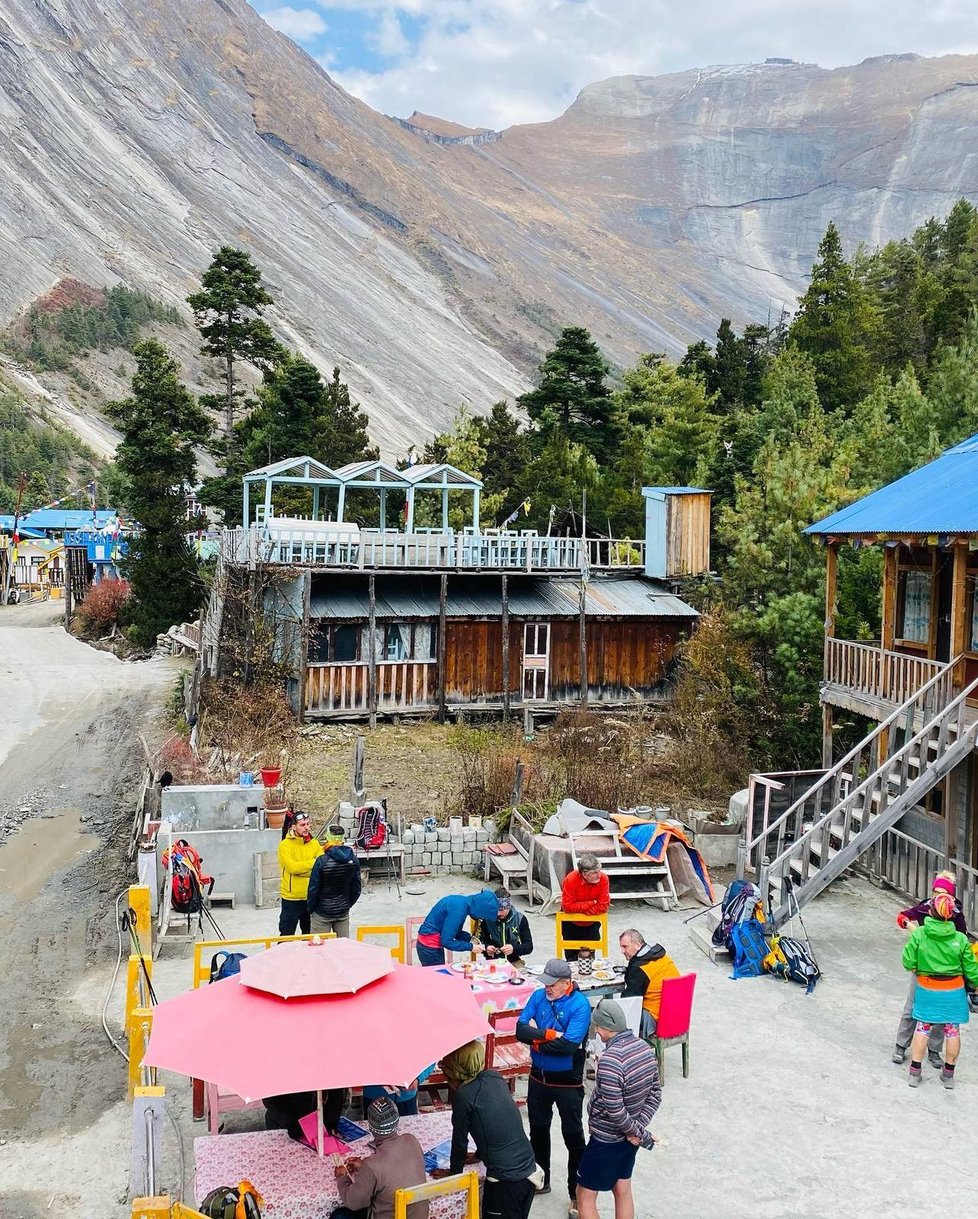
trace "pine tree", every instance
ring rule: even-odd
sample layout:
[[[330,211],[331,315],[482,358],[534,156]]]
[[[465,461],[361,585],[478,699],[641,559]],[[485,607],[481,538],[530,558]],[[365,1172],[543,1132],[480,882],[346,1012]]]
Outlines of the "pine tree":
[[[818,260],[812,268],[810,285],[801,299],[798,314],[790,328],[789,338],[803,351],[809,355],[814,365],[819,398],[826,411],[847,410],[864,397],[871,387],[872,373],[869,350],[874,337],[874,318],[861,285],[843,255],[840,234],[831,221],[818,248]]]
[[[363,460],[376,460],[379,456],[379,450],[370,444],[368,431],[369,421],[367,414],[351,400],[348,386],[340,380],[340,369],[334,366],[332,379],[325,387],[322,417],[323,438],[318,458],[333,468]]]
[[[120,474],[127,480],[129,505],[140,526],[140,532],[130,539],[123,571],[133,590],[132,633],[135,642],[146,646],[171,625],[195,617],[203,591],[194,557],[186,541],[187,527],[185,489],[196,481],[195,445],[203,444],[209,433],[208,417],[180,381],[176,363],[160,343],[149,340],[135,347],[136,366],[129,399],[109,404],[106,412],[123,433],[116,459]]]
[[[520,396],[517,401],[526,412],[543,444],[547,442],[543,432],[549,421],[561,427],[570,441],[581,445],[600,461],[606,460],[614,451],[615,433],[611,392],[604,382],[609,372],[609,365],[586,329],[579,327],[566,327],[540,367],[539,387]]]
[[[723,318],[718,329],[712,375],[706,381],[707,390],[715,397],[715,403],[718,413],[725,414],[744,401],[747,382],[747,353],[744,340],[737,337],[729,319]]]
[[[274,373],[268,375],[259,393],[259,404],[242,426],[244,435],[243,458],[246,469],[253,469],[290,457],[309,456],[326,463],[325,453],[329,443],[323,424],[327,401],[327,389],[317,368],[301,356],[293,355],[284,361]]]
[[[187,297],[203,340],[202,354],[219,359],[224,363],[225,386],[223,394],[209,396],[203,401],[206,406],[224,411],[226,432],[230,432],[243,394],[236,383],[235,365],[238,360],[243,360],[264,371],[282,359],[283,351],[262,316],[262,308],[274,302],[261,283],[261,272],[252,262],[249,254],[229,246],[222,246],[201,278],[202,290]]]

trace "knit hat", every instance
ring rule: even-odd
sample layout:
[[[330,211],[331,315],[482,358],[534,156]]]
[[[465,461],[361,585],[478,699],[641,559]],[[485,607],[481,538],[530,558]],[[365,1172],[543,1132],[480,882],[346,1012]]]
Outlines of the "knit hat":
[[[458,1048],[441,1060],[441,1068],[448,1082],[456,1089],[471,1081],[485,1068],[485,1049],[481,1040],[474,1040]]]
[[[335,845],[342,844],[345,840],[345,831],[342,825],[336,824],[328,826],[324,836],[325,842],[329,845]]]
[[[570,980],[572,976],[570,965],[566,961],[558,959],[550,959],[540,979],[545,986],[561,981]]]
[[[943,921],[949,921],[953,918],[955,911],[955,905],[953,897],[949,894],[945,892],[937,892],[931,903],[931,909],[934,917]]]
[[[390,1097],[385,1096],[376,1099],[370,1104],[367,1110],[367,1119],[370,1130],[374,1135],[381,1136],[391,1135],[396,1132],[400,1115],[396,1105]]]
[[[933,882],[933,892],[942,892],[954,897],[956,892],[956,886],[954,882],[948,878],[938,875]]]
[[[593,1014],[593,1023],[595,1027],[619,1033],[626,1030],[628,1026],[624,1011],[618,1003],[610,999],[602,999],[597,1005]]]

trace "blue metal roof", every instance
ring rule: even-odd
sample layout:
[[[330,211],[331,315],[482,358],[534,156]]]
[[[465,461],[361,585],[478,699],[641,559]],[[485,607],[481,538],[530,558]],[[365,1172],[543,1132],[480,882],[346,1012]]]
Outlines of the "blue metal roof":
[[[677,495],[696,494],[712,494],[712,492],[706,489],[690,486],[660,486],[656,487],[642,487],[643,495],[651,493]]]
[[[978,534],[978,434],[951,448],[930,463],[877,490],[808,527],[805,532],[811,535],[829,535],[903,534],[907,535]]]
[[[21,520],[18,524],[18,535],[23,538],[29,538],[38,539],[44,536],[43,532],[24,527],[23,523]],[[13,515],[2,515],[0,518],[0,532],[9,534],[12,533],[14,521]]]
[[[92,527],[94,515],[97,527],[102,527],[117,516],[115,510],[99,510],[93,514],[91,509],[70,509],[52,508],[38,510],[25,514],[23,518],[23,524],[32,529],[44,531],[81,530]]]

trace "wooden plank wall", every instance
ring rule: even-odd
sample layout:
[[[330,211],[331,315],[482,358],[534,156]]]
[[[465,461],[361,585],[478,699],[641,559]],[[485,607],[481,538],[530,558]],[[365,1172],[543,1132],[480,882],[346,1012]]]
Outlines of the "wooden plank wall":
[[[696,494],[671,495],[668,502],[666,562],[668,576],[673,577],[704,574],[710,570],[710,538],[711,496],[708,492]]]
[[[663,682],[676,650],[680,629],[677,622],[659,622],[647,619],[589,621],[587,625],[588,685],[593,698],[625,699],[631,692],[650,693]],[[575,700],[580,696],[579,635],[577,622],[560,621],[552,623],[550,663],[550,698]]]
[[[449,702],[477,702],[489,699],[501,699],[503,688],[502,655],[502,630],[500,621],[449,621],[446,625],[446,657],[445,666],[446,696]],[[510,688],[515,697],[519,695],[522,672],[523,627],[521,622],[511,621],[510,626]]]

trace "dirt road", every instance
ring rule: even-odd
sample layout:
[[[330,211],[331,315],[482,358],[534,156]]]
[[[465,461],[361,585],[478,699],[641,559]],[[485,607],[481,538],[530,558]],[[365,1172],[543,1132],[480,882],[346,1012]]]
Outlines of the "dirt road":
[[[0,1211],[1,1219],[33,1219],[69,1204],[80,1217],[88,1214],[81,1191],[73,1195],[60,1187],[62,1154],[124,1095],[123,1063],[109,1049],[90,1003],[78,1000],[104,973],[109,953],[115,950],[114,898],[128,879],[123,861],[131,819],[129,796],[141,771],[138,735],[161,706],[178,671],[170,660],[127,663],[79,643],[61,630],[58,604],[0,609],[0,975],[3,990],[0,1050]],[[101,1148],[101,1154],[127,1158],[127,1148]]]

